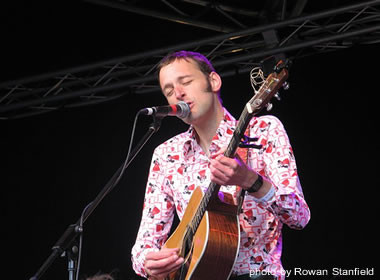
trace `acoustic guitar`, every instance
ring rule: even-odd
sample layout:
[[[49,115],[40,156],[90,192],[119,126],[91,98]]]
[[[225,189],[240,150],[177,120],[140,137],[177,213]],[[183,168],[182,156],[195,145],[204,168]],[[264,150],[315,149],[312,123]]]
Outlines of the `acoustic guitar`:
[[[243,195],[239,194],[239,200],[238,205],[227,204],[221,201],[218,196],[220,185],[211,182],[208,187],[207,191],[203,194],[201,188],[197,187],[194,191],[187,206],[182,219],[173,233],[163,246],[167,248],[180,248],[180,256],[184,258],[184,262],[178,270],[169,274],[166,280],[219,280],[228,279],[230,275],[239,250],[240,235],[240,231],[238,214],[243,201]],[[288,76],[288,72],[281,62],[275,68],[276,70],[263,80],[262,84],[259,89],[252,98],[246,105],[240,117],[236,128],[224,154],[227,157],[233,157],[240,143],[244,136],[244,133],[252,117],[269,104],[270,100],[284,84]]]

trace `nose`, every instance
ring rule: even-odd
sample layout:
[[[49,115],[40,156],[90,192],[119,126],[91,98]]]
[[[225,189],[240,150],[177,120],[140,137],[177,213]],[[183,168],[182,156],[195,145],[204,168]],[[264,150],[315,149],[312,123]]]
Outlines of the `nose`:
[[[177,85],[174,90],[175,90],[175,95],[177,100],[182,101],[184,97],[186,94],[183,87],[181,85]]]

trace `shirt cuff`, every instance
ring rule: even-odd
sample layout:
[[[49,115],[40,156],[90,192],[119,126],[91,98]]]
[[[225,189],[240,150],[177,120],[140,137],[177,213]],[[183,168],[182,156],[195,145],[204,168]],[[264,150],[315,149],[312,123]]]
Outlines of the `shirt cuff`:
[[[275,194],[276,190],[272,184],[271,187],[269,191],[262,197],[261,198],[257,198],[253,196],[252,196],[254,201],[259,202],[257,203],[268,202]]]

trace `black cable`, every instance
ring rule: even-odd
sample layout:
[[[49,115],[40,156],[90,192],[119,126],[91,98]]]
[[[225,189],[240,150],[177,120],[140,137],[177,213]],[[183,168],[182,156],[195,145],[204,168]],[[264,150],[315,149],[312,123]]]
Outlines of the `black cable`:
[[[82,212],[78,228],[76,230],[80,232],[79,236],[78,253],[78,257],[77,268],[76,273],[75,280],[78,280],[79,279],[79,275],[81,260],[82,251],[83,237],[83,222],[84,214],[89,207],[90,207],[93,202],[90,202],[84,209]]]
[[[106,195],[117,185],[124,173],[124,172],[129,165],[130,163],[129,158],[130,160],[130,155],[132,148],[134,137],[136,126],[138,118],[141,113],[141,110],[137,112],[137,113],[135,116],[134,122],[131,134],[131,137],[127,154],[125,161],[119,175],[115,180],[112,186],[109,190],[105,195]]]
[[[114,180],[107,184],[111,185],[107,192],[105,193],[103,197],[104,197],[117,185],[124,173],[124,172],[129,165],[130,161],[129,162],[130,155],[132,148],[137,121],[141,111],[139,111],[136,115],[135,117],[130,140],[129,146],[126,158],[123,164],[119,174]],[[83,227],[84,219],[87,209],[92,205],[94,201],[91,201],[83,210],[80,217],[79,224],[75,230],[80,233],[79,234],[78,254],[77,269],[75,279],[75,280],[79,280],[79,275],[81,260],[82,253],[83,237]]]

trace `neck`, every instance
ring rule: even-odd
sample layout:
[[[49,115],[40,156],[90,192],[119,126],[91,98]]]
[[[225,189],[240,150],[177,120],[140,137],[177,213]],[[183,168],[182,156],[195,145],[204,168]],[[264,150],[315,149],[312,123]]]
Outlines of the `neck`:
[[[212,140],[216,133],[218,127],[223,118],[224,114],[222,105],[218,102],[214,105],[216,105],[208,117],[198,124],[193,125],[195,130],[197,134],[197,140],[199,144],[207,155],[209,155],[209,148],[211,144]]]

